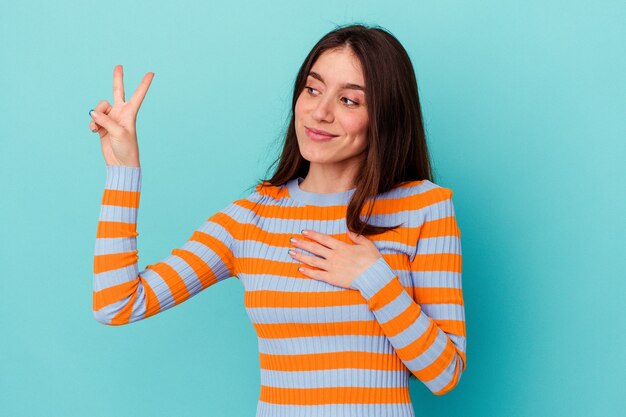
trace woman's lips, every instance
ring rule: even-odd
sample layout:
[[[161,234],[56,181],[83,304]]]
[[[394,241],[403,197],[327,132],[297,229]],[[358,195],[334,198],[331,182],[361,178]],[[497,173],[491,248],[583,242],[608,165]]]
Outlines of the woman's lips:
[[[331,139],[337,136],[338,135],[332,135],[322,134],[305,127],[305,132],[312,140],[319,141],[326,141]]]

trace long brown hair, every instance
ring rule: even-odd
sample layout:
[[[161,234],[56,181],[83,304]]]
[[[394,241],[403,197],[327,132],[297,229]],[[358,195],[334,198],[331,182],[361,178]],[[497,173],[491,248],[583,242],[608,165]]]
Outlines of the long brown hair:
[[[347,208],[347,225],[350,230],[363,235],[378,234],[401,226],[384,227],[367,224],[374,206],[370,203],[365,222],[361,220],[360,214],[368,198],[376,199],[377,195],[392,189],[404,182],[427,179],[432,181],[431,165],[426,140],[415,74],[411,61],[405,49],[393,35],[379,26],[368,27],[360,23],[336,28],[322,37],[314,46],[305,59],[296,77],[288,126],[284,138],[282,153],[272,164],[268,171],[278,164],[270,179],[260,178],[257,183],[263,186],[279,186],[294,178],[307,176],[310,163],[300,153],[295,130],[295,104],[305,85],[309,71],[319,56],[326,50],[348,46],[360,61],[366,83],[366,98],[369,123],[366,154],[360,174],[355,177],[355,190]]]

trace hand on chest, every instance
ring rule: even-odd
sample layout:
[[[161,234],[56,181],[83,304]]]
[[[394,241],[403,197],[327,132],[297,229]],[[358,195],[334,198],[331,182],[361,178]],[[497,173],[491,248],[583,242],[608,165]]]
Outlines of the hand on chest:
[[[358,257],[361,252],[369,254],[371,262],[381,255],[392,268],[398,268],[399,275],[407,268],[410,255],[408,246],[398,241],[398,232],[390,231],[379,235],[373,239],[361,236],[353,240],[347,233],[322,234],[311,227],[312,234],[302,235],[302,230],[291,232],[264,233],[255,239],[248,239],[244,256],[239,258],[243,265],[239,276],[244,286],[244,303],[248,314],[258,333],[264,337],[298,337],[329,334],[377,335],[381,332],[373,314],[359,291],[335,284],[326,279],[319,279],[302,272],[297,268],[303,267],[323,273],[326,269],[340,271],[344,256]],[[360,247],[361,251],[338,251],[349,247]],[[333,269],[327,265],[334,259],[340,265]],[[290,249],[302,254],[295,257],[289,254]],[[354,265],[368,266],[355,261]],[[291,238],[295,238],[298,242],[292,243]],[[352,274],[360,273],[352,270]]]

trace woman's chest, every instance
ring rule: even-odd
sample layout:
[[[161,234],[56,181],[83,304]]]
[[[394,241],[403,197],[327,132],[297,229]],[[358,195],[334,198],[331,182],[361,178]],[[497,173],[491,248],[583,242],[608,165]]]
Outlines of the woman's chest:
[[[347,245],[355,245],[346,234],[347,227],[344,218],[338,221],[276,221],[271,219],[261,220],[252,224],[246,234],[245,244],[240,247],[237,256],[237,275],[244,286],[244,305],[249,316],[259,333],[278,334],[296,332],[301,336],[309,334],[330,333],[344,334],[350,332],[357,334],[379,333],[380,329],[375,324],[375,318],[359,291],[341,287],[310,277],[299,271],[298,267],[306,265],[290,256],[288,250],[294,249],[309,256],[323,258],[315,245],[324,246],[314,239],[303,238],[313,244],[308,250],[293,245],[289,238],[303,239],[301,229],[311,229]],[[410,283],[406,271],[411,253],[410,246],[403,241],[402,232],[389,231],[368,238],[397,274],[402,284],[410,290]]]

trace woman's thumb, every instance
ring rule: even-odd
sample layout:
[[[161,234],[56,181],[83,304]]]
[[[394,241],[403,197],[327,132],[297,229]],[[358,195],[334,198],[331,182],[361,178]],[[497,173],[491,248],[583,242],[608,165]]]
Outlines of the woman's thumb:
[[[110,133],[114,136],[118,136],[119,138],[121,127],[107,115],[103,113],[96,111],[92,109],[89,113],[92,118],[96,124],[102,126]]]

